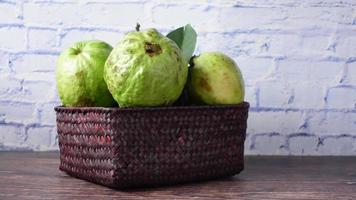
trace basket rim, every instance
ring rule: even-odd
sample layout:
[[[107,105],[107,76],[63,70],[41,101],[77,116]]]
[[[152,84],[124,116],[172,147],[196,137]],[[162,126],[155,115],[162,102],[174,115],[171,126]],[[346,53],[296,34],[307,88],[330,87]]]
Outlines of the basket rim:
[[[71,107],[57,106],[53,109],[56,111],[149,111],[170,110],[185,110],[194,109],[192,110],[201,109],[218,109],[239,108],[243,108],[245,109],[250,107],[250,103],[243,101],[245,102],[243,102],[239,104],[234,104],[214,105],[204,105],[184,106],[169,106],[149,107],[133,107],[129,108],[109,107]]]

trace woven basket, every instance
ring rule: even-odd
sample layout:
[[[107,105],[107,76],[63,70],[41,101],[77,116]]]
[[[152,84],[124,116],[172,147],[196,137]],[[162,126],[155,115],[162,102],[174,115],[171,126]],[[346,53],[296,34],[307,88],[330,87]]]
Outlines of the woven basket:
[[[122,188],[163,185],[167,185],[185,182],[206,180],[235,175],[243,169],[244,165],[243,152],[249,104],[245,102],[239,105],[223,106],[196,106],[141,108],[74,108],[56,107],[57,129],[59,137],[60,157],[60,170],[65,171],[69,175],[114,188]]]

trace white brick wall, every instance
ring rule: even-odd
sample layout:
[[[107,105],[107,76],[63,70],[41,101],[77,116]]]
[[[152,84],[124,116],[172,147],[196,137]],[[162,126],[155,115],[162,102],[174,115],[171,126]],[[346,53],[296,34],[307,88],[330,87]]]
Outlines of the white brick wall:
[[[58,150],[53,107],[60,104],[55,85],[55,62],[61,50],[70,46],[76,41],[90,39],[102,39],[114,46],[125,32],[134,29],[136,22],[141,22],[142,28],[155,27],[164,32],[190,22],[199,32],[197,53],[205,51],[222,51],[234,58],[242,71],[246,81],[246,98],[251,104],[246,145],[246,154],[311,155],[356,155],[356,2],[352,0],[273,0],[232,1],[228,0],[169,1],[159,0],[127,0],[123,1],[105,0],[95,1],[90,0],[42,1],[29,0],[25,1],[0,1],[0,150]]]

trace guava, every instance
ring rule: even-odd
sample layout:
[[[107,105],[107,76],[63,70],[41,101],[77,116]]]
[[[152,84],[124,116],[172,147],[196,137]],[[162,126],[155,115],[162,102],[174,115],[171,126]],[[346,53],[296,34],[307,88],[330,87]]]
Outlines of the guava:
[[[145,31],[130,32],[126,34],[113,50],[107,60],[104,69],[104,78],[108,86],[109,90],[120,107],[133,107],[156,106],[162,106],[169,105],[176,101],[180,95],[186,82],[188,70],[188,63],[183,59],[179,47],[170,39],[164,36],[154,29],[149,29]]]
[[[56,70],[56,77],[58,92],[63,105],[70,107],[99,106],[108,107],[116,105],[116,103],[109,91],[103,77],[104,64],[112,49],[110,45],[102,41],[94,40],[89,41],[84,41],[74,44],[74,46],[63,51],[58,58]]]
[[[191,97],[196,103],[200,103],[212,105],[219,104],[238,104],[244,101],[245,90],[244,89],[244,83],[242,75],[240,70],[235,62],[230,58],[222,53],[216,52],[206,52],[192,58],[191,62],[192,66],[190,70],[190,77],[188,90]]]

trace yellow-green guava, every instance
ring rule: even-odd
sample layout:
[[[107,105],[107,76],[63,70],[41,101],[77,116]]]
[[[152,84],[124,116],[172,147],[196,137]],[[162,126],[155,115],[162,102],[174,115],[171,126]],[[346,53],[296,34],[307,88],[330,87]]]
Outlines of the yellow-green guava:
[[[244,97],[245,93],[244,88],[244,83],[242,75],[238,67],[234,61],[226,55],[222,53],[216,52],[206,52],[192,58],[191,62],[193,66],[191,67],[190,72],[189,89],[189,93],[193,101],[200,103],[212,105],[219,104],[238,104],[244,101]]]
[[[64,106],[72,107],[99,106],[108,107],[116,105],[116,103],[109,91],[103,77],[104,64],[112,49],[110,45],[102,41],[94,40],[89,41],[84,41],[74,44],[74,46],[63,51],[58,58],[56,70],[56,79],[59,96]]]
[[[188,64],[184,60],[178,47],[175,42],[164,36],[154,29],[149,29],[143,32],[137,31],[126,34],[113,50],[107,60],[104,69],[104,78],[112,95],[119,105],[121,107],[159,106],[169,105],[176,101],[180,95],[185,85],[188,71]]]

